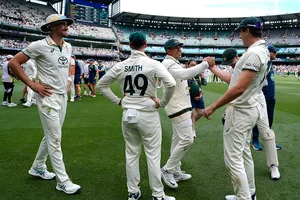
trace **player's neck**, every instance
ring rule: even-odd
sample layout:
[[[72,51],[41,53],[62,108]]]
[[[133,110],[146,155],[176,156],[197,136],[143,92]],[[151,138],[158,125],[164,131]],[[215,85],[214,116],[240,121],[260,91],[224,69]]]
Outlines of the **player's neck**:
[[[58,35],[54,33],[51,33],[50,36],[53,41],[58,45],[61,47],[63,46],[63,37]]]

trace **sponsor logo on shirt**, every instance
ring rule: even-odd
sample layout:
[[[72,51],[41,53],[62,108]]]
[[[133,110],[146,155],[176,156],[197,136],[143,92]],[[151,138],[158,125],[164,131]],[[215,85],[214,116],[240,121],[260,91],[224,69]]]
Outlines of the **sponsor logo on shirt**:
[[[68,59],[66,57],[62,56],[58,58],[58,63],[59,63],[58,67],[61,68],[68,68],[68,64],[67,66],[68,62]]]

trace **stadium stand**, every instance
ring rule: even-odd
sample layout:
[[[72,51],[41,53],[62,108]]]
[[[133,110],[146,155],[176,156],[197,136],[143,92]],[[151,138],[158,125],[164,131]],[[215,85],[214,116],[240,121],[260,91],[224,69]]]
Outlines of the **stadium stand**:
[[[152,59],[163,60],[165,55],[163,45],[169,38],[176,38],[184,43],[183,52],[183,56],[180,61],[184,63],[191,58],[200,61],[206,56],[215,56],[217,63],[221,62],[221,55],[226,48],[231,47],[236,47],[240,55],[245,51],[237,33],[232,31],[242,18],[199,19],[157,16],[129,13],[124,12],[117,14],[112,17],[112,26],[108,27],[98,26],[89,24],[75,23],[69,27],[69,36],[65,39],[73,45],[73,52],[83,62],[90,57],[99,58],[108,62],[114,63],[114,61],[127,58],[130,54],[130,48],[128,44],[128,40],[129,34],[135,31],[143,32],[147,37],[148,46],[145,53],[152,55]],[[57,12],[51,5],[42,5],[22,0],[16,0],[12,1],[4,0],[0,0],[0,54],[15,54],[33,41],[43,38],[47,35],[42,33],[39,28],[47,16]],[[264,23],[264,27],[263,37],[269,44],[273,44],[280,49],[277,56],[279,58],[274,62],[278,67],[278,73],[299,70],[300,56],[300,42],[299,35],[300,29],[299,27],[300,19],[294,23],[293,19],[298,18],[299,14],[289,14],[285,15],[260,17]],[[290,65],[294,64],[286,70],[284,66]]]

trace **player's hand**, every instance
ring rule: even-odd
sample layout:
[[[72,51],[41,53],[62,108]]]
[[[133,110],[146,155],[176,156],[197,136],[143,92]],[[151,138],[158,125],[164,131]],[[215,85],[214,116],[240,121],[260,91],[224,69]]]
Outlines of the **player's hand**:
[[[160,106],[159,101],[160,103],[160,99],[156,97],[151,97],[151,99],[155,102],[156,106],[156,108],[159,108]]]
[[[215,59],[212,57],[206,57],[202,60],[205,61],[207,61],[209,65],[209,67],[213,67],[215,64]]]
[[[37,93],[41,95],[42,97],[49,96],[52,94],[50,91],[52,88],[53,87],[45,85],[40,81],[36,82],[33,82],[32,86],[31,87],[32,90]]]
[[[211,119],[209,116],[213,114],[215,111],[214,107],[212,105],[207,107],[206,107],[204,111],[204,115],[206,119],[207,118],[208,120],[212,120]]]

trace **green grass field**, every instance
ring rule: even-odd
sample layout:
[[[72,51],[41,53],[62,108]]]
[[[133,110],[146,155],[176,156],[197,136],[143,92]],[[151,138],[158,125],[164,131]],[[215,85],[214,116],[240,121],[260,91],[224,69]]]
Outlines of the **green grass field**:
[[[0,199],[10,200],[43,199],[63,200],[68,199],[77,200],[127,200],[127,193],[125,169],[125,163],[124,142],[121,131],[121,108],[111,103],[100,94],[96,98],[84,97],[82,101],[77,101],[69,104],[63,131],[62,148],[67,171],[74,182],[81,185],[82,189],[78,195],[69,196],[55,189],[56,180],[45,181],[31,177],[28,173],[38,148],[43,133],[36,106],[29,108],[23,108],[19,101],[23,84],[17,81],[13,97],[13,101],[19,105],[14,108],[0,107]],[[265,157],[264,152],[252,151],[255,164],[255,174],[258,200],[300,200],[300,140],[298,127],[300,123],[300,81],[296,81],[295,77],[282,77],[276,76],[277,99],[273,129],[277,137],[277,143],[284,148],[278,152],[280,165],[281,179],[273,182],[269,177],[268,169],[265,164]],[[212,120],[200,119],[196,126],[197,136],[192,147],[183,159],[182,169],[192,174],[193,178],[185,182],[179,182],[179,189],[171,189],[165,186],[166,194],[175,196],[177,200],[222,200],[226,194],[233,194],[232,185],[223,161],[223,148],[221,119],[224,109],[222,107],[212,116]],[[171,139],[171,122],[160,109],[163,131],[162,164],[166,163],[169,153]],[[227,88],[226,84],[216,84],[212,83],[203,88],[205,101],[207,106],[224,93]],[[142,154],[140,163],[142,200],[151,200],[151,195],[147,174],[147,166],[144,153]],[[3,86],[0,85],[0,97],[3,98]],[[113,89],[118,92],[118,84],[113,84]],[[49,160],[48,169],[52,170]]]

